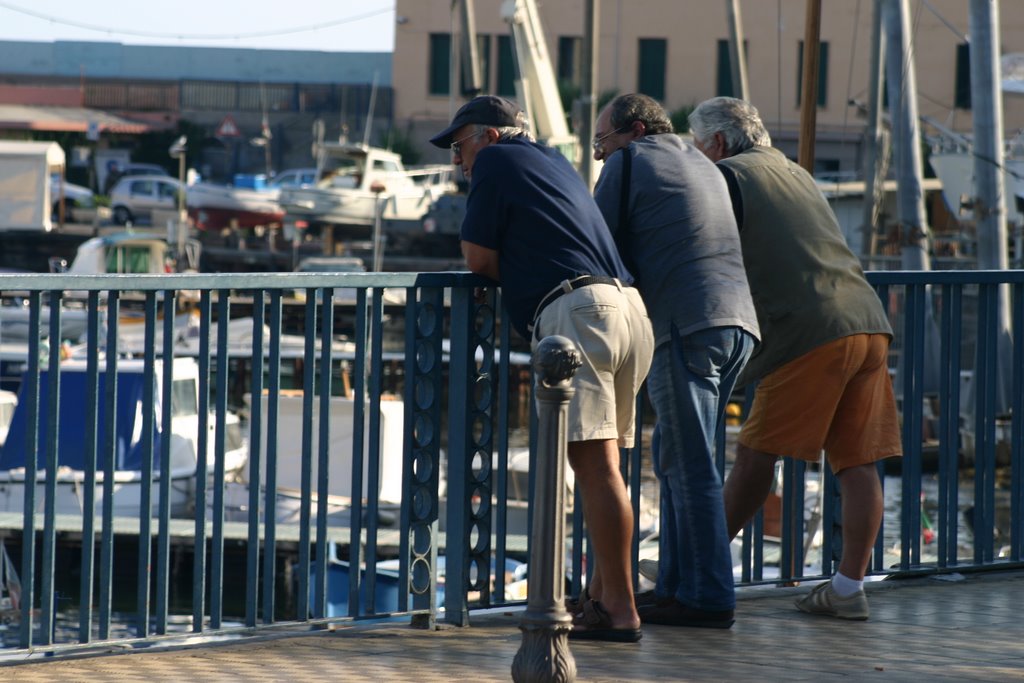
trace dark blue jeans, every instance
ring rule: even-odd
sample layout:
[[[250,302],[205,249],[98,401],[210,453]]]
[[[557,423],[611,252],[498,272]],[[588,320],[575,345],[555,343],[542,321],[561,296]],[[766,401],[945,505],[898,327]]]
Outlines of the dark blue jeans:
[[[733,569],[722,494],[722,481],[714,462],[715,437],[738,376],[754,348],[754,338],[739,327],[716,327],[679,337],[673,329],[672,339],[656,348],[648,381],[649,394],[659,420],[652,440],[653,466],[660,483],[661,511],[659,543],[659,569],[656,592],[659,597],[672,596],[690,608],[716,611],[735,609]]]

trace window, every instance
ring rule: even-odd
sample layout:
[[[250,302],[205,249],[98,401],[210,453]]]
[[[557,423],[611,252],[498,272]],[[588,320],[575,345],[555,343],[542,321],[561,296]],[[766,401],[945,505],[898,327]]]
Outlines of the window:
[[[160,198],[168,198],[172,199],[176,198],[177,192],[177,187],[170,183],[158,183],[158,190]]]
[[[121,246],[107,251],[105,268],[107,273],[123,274],[128,273],[143,274],[152,272],[150,261],[151,253],[149,247],[135,246]]]
[[[499,35],[497,49],[497,85],[496,94],[507,97],[516,97],[515,83],[517,71],[511,37],[507,35]]]
[[[739,87],[733,87],[732,72],[732,62],[731,53],[728,40],[718,40],[717,55],[717,63],[716,92],[717,96],[740,97]],[[743,46],[744,58],[748,57],[749,44],[747,40],[743,40]]]
[[[178,379],[172,381],[171,392],[171,402],[172,416],[176,417],[181,416],[193,416],[198,415],[197,399],[198,393],[196,382],[194,379]]]
[[[396,162],[391,160],[375,159],[372,166],[374,171],[380,171],[388,173],[395,173],[399,170]]]
[[[563,36],[558,39],[558,81],[579,85],[581,81],[582,43],[582,38]]]
[[[970,57],[969,44],[964,43],[957,45],[956,62],[954,102],[956,108],[969,110],[972,109],[971,92],[970,61]]]
[[[818,79],[817,90],[817,107],[824,108],[827,102],[827,82],[829,43],[825,41],[820,42]],[[798,46],[797,91],[796,106],[800,108],[802,97],[802,87],[803,83],[802,76],[803,72],[804,42],[799,40]]]
[[[450,34],[430,34],[429,46],[430,45],[429,60],[428,95],[448,95],[450,90],[451,39]]]
[[[658,100],[664,100],[665,96],[666,64],[667,60],[667,39],[640,39],[638,53],[638,91]]]

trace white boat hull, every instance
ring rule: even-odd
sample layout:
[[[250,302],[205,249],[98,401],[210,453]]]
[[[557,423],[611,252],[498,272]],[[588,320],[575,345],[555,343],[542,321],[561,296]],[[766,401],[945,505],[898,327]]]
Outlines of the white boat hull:
[[[188,210],[198,228],[205,230],[219,229],[228,227],[247,228],[280,224],[284,216],[284,212],[278,202],[280,189],[260,190],[200,183],[188,187],[186,199]]]
[[[283,207],[288,215],[318,222],[343,225],[371,227],[375,221],[378,196],[373,193],[356,189],[307,187],[292,189]],[[430,206],[445,190],[439,186],[417,187],[391,194],[383,194],[379,197],[382,204],[382,220],[416,220],[425,215]]]
[[[141,509],[143,487],[140,473],[123,472],[116,475],[113,490],[113,516],[139,518]],[[56,514],[81,515],[84,509],[86,487],[83,472],[58,473],[54,506]],[[25,504],[25,483],[23,473],[9,472],[0,472],[0,512],[23,513]],[[170,512],[173,517],[192,516],[195,491],[194,474],[183,473],[172,477],[170,489]],[[34,495],[34,511],[39,514],[45,511],[46,487],[45,474],[37,478]],[[151,513],[157,515],[160,509],[160,494],[159,481],[155,480],[151,488]],[[103,509],[103,486],[99,483],[95,489],[95,514],[100,515]]]
[[[976,194],[974,179],[974,157],[967,151],[933,152],[930,157],[930,162],[943,187],[943,195],[948,208],[954,215],[967,220],[972,220],[974,215],[969,202]],[[1008,158],[1003,162],[1006,168],[1004,193],[1007,217],[1012,222],[1018,224],[1024,223],[1024,216],[1018,206],[1018,197],[1024,204],[1024,159]]]

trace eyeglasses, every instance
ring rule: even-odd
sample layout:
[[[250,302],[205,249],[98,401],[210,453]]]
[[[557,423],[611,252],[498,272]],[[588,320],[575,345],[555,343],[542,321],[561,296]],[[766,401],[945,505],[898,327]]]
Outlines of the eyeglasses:
[[[624,133],[630,130],[633,124],[628,124],[597,137],[593,138],[592,143],[592,148],[598,152],[602,151],[604,141],[612,135]]]
[[[464,137],[451,143],[450,147],[451,151],[454,156],[461,156],[461,147],[462,143],[479,134],[479,131],[476,131]]]

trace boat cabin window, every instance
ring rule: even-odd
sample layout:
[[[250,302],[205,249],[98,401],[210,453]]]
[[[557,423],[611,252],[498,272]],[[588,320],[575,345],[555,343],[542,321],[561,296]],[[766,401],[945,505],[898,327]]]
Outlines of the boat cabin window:
[[[171,405],[172,417],[185,416],[194,416],[198,414],[197,399],[197,387],[194,379],[190,379],[174,380],[172,384],[172,400]]]
[[[394,160],[375,159],[373,163],[373,170],[378,171],[387,172],[391,173],[400,171],[398,165]]]
[[[151,267],[151,249],[147,246],[123,246],[108,249],[106,255],[106,273],[146,274],[155,271]]]
[[[326,159],[322,168],[318,184],[322,186],[347,187],[356,187],[358,183],[357,179],[362,172],[362,164],[353,157],[336,157]]]

